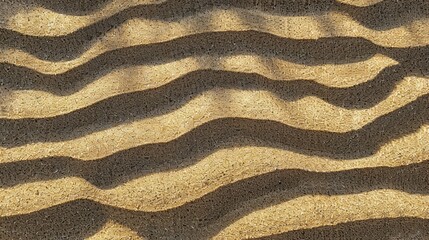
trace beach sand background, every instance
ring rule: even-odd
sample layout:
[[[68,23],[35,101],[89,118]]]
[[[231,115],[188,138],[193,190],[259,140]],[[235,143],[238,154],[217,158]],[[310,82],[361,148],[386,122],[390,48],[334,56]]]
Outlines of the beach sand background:
[[[425,0],[252,0],[96,0],[90,1],[16,0],[0,0],[0,239],[396,239],[429,239],[429,1]]]

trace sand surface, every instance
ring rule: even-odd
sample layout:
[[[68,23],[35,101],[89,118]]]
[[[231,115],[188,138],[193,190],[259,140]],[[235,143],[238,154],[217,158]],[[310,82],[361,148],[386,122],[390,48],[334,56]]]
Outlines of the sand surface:
[[[314,239],[429,239],[429,0],[419,0],[107,0],[0,0],[0,239]]]

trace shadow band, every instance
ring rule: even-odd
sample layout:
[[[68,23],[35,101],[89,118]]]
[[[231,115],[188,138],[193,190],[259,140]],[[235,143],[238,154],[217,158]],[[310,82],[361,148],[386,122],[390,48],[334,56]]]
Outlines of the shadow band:
[[[242,118],[228,118],[215,120],[205,124],[166,144],[177,144],[179,150],[194,139],[197,143],[202,145],[202,149],[206,149],[215,142],[222,142],[233,136],[240,136],[272,142],[294,149],[299,152],[304,152],[317,155],[341,158],[350,158],[367,156],[376,152],[380,145],[402,136],[416,131],[429,120],[429,94],[419,97],[414,101],[387,114],[379,117],[370,123],[357,130],[344,133],[340,133],[301,129],[289,126],[275,121],[265,120],[254,120]],[[14,147],[36,142],[56,142],[73,139],[122,124],[155,115],[163,114],[174,109],[158,109],[159,106],[172,104],[175,100],[184,98],[187,94],[197,91],[186,81],[181,81],[184,85],[182,89],[186,89],[191,92],[173,91],[169,93],[162,91],[153,91],[151,95],[139,92],[116,96],[70,113],[54,117],[38,119],[0,119],[0,146],[7,147]],[[181,104],[176,104],[175,109],[179,108]],[[212,139],[206,139],[209,135]]]
[[[284,38],[267,33],[252,31],[232,31],[228,32],[216,32],[195,34],[164,42],[146,45],[140,45],[118,49],[103,53],[89,61],[60,74],[44,74],[32,69],[7,63],[0,63],[0,84],[8,90],[33,90],[46,91],[59,96],[66,96],[77,92],[89,84],[115,70],[131,66],[146,65],[153,65],[190,57],[207,55],[224,56],[243,54],[254,54],[268,58],[274,57],[287,61],[308,65],[341,64],[357,62],[366,60],[377,54],[383,54],[394,59],[399,62],[399,66],[387,72],[382,72],[381,81],[388,81],[395,82],[399,78],[410,74],[421,75],[429,75],[427,63],[429,59],[429,46],[404,48],[389,48],[378,46],[363,38],[343,37],[322,38],[317,40],[300,40]],[[385,79],[387,74],[392,75],[393,80]]]
[[[259,1],[237,0],[169,0],[160,4],[142,5],[131,7],[67,35],[54,37],[50,36],[31,36],[7,29],[0,29],[0,47],[7,48],[17,48],[32,54],[42,59],[52,61],[69,60],[78,56],[88,49],[92,43],[112,29],[119,26],[128,20],[138,18],[169,21],[179,19],[216,8],[235,8],[264,11],[270,14],[289,16],[312,15],[321,15],[327,12],[336,11],[345,13],[366,27],[378,30],[386,30],[400,26],[412,21],[424,18],[429,16],[429,2],[425,0],[385,0],[379,3],[366,7],[358,7],[338,2],[334,0],[322,0],[310,1],[306,0],[280,1],[263,0]],[[77,8],[88,7],[89,3],[80,5],[80,1],[73,2],[69,0],[64,4]],[[39,4],[52,8],[47,0],[40,0]],[[103,2],[97,1],[94,5],[99,6]]]
[[[358,238],[362,240],[380,240],[403,239],[429,239],[429,220],[425,219],[406,217],[394,218],[372,219],[348,222],[330,226],[325,226],[309,229],[298,230],[260,238],[254,238],[260,240],[272,240],[295,239],[354,239]]]
[[[212,236],[238,219],[254,211],[261,209],[305,195],[332,195],[353,194],[380,189],[394,189],[416,194],[428,194],[429,177],[427,173],[429,169],[429,160],[421,163],[397,167],[380,167],[348,170],[336,172],[313,172],[295,169],[283,170],[278,170],[241,180],[221,187],[195,200],[176,208],[158,212],[145,212],[133,211],[105,205],[89,200],[77,200],[27,214],[1,218],[0,238],[5,239],[12,234],[15,238],[28,239],[57,238],[61,236],[77,237],[79,238],[93,234],[109,219],[126,226],[139,233],[142,237],[157,238],[174,237],[184,239],[192,239]]]

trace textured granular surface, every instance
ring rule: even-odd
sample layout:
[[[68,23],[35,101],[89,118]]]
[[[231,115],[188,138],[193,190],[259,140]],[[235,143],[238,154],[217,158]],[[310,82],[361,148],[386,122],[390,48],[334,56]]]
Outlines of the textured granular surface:
[[[429,239],[429,0],[91,0],[0,0],[0,239],[322,239]]]

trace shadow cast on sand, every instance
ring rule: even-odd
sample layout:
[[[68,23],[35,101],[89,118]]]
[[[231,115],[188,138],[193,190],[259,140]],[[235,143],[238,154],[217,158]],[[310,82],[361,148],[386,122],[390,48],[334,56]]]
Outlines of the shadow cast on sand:
[[[76,57],[89,48],[90,43],[112,29],[133,18],[140,18],[160,20],[172,20],[189,16],[215,8],[236,8],[260,10],[273,14],[285,15],[289,16],[323,14],[329,11],[337,11],[346,13],[366,27],[378,30],[385,30],[399,26],[411,21],[429,16],[429,3],[425,0],[385,0],[377,4],[365,7],[358,7],[338,2],[334,0],[326,0],[310,1],[306,0],[284,1],[274,1],[222,0],[169,0],[161,4],[141,5],[128,8],[107,18],[80,29],[67,35],[52,37],[46,36],[42,37],[25,35],[9,29],[0,29],[0,46],[7,48],[17,48],[33,54],[42,59],[56,61],[68,59]],[[81,5],[81,1],[71,1],[65,1],[65,5],[70,5],[69,9],[84,7],[89,7],[90,3]],[[37,0],[42,5],[50,7],[47,3],[54,2],[46,0]],[[96,1],[93,5],[98,8],[104,1]]]
[[[145,212],[133,211],[101,204],[90,200],[77,200],[27,214],[1,218],[2,231],[0,231],[0,235],[12,232],[18,237],[23,236],[39,239],[43,237],[74,236],[87,236],[96,232],[107,220],[111,219],[136,231],[143,237],[155,238],[180,237],[187,239],[198,236],[211,237],[233,222],[253,211],[261,209],[305,195],[332,195],[353,194],[380,189],[393,189],[418,194],[429,194],[427,173],[429,168],[429,161],[420,163],[397,167],[380,167],[348,170],[326,173],[292,169],[275,171],[241,180],[221,187],[197,199],[176,208],[158,212]],[[268,201],[255,201],[259,198],[270,195],[274,193],[275,197]],[[389,228],[385,228],[382,234],[388,234]]]

